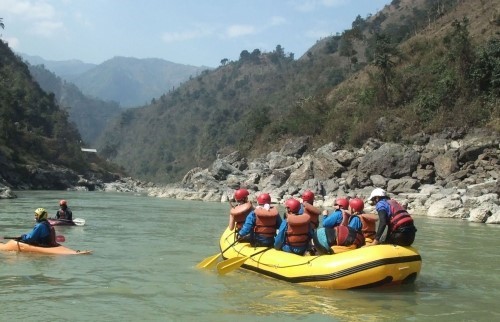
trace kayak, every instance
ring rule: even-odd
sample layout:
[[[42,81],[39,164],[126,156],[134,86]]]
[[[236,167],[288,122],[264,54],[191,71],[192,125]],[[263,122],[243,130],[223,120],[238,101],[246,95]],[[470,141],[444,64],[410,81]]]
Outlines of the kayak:
[[[72,220],[62,219],[52,218],[48,218],[47,221],[53,226],[81,226],[85,225],[85,219],[80,218],[76,218]]]
[[[64,246],[60,245],[55,247],[41,247],[23,243],[24,242],[19,242],[14,240],[10,240],[6,243],[0,243],[0,251],[10,251],[32,253],[48,254],[57,255],[79,255],[90,254],[93,252],[89,250],[79,251],[81,250],[73,250]]]
[[[48,218],[47,221],[48,221],[50,225],[55,226],[75,226],[76,224],[71,220],[60,219],[52,218]]]
[[[333,246],[335,254],[327,255],[302,256],[266,247],[253,247],[248,243],[235,243],[236,238],[235,233],[227,228],[220,238],[220,250],[225,250],[222,255],[225,260],[217,265],[218,273],[224,273],[240,266],[244,269],[258,273],[265,276],[292,283],[320,288],[335,289],[358,289],[403,284],[410,284],[414,282],[420,272],[422,262],[421,257],[416,248],[385,244],[351,249],[341,246]]]

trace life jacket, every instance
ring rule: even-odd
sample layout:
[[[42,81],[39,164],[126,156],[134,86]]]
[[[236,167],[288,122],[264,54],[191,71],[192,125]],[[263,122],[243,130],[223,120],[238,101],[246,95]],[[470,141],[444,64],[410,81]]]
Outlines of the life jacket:
[[[319,216],[321,213],[320,209],[319,209],[311,204],[307,202],[303,202],[304,210],[304,214],[308,214],[310,216],[311,220],[311,224],[313,225],[313,229],[314,229],[318,228],[319,224]]]
[[[309,243],[309,234],[311,222],[311,219],[309,215],[305,213],[301,215],[288,215],[287,218],[288,227],[286,233],[286,239],[288,245],[296,247],[305,246]]]
[[[40,222],[49,230],[49,235],[41,239],[39,243],[40,246],[50,247],[54,247],[59,246],[59,245],[56,240],[56,235],[54,227],[52,227],[48,221],[44,220]]]
[[[272,207],[268,210],[262,207],[257,207],[255,210],[256,219],[254,231],[257,234],[267,237],[274,237],[276,234],[276,226],[277,218],[279,214],[277,207]]]
[[[362,225],[362,233],[365,238],[365,239],[369,239],[374,240],[374,239],[376,235],[376,223],[378,219],[378,216],[374,214],[369,214],[363,213],[356,215],[360,218]]]
[[[357,231],[351,227],[342,225],[341,225],[334,228],[336,233],[336,245],[343,246],[347,246],[354,245],[358,248],[365,245],[365,238],[362,233]]]
[[[387,201],[390,207],[389,225],[389,230],[392,232],[397,230],[400,228],[414,225],[413,220],[409,213],[396,201],[392,199],[388,199]]]
[[[251,202],[250,201],[246,202],[246,203],[238,205],[230,210],[230,215],[233,216],[235,223],[236,230],[240,230],[242,227],[248,214],[253,210],[253,206]]]
[[[59,209],[57,213],[58,217],[59,215],[58,219],[68,219],[66,218],[66,214],[67,212],[65,210],[61,209]]]

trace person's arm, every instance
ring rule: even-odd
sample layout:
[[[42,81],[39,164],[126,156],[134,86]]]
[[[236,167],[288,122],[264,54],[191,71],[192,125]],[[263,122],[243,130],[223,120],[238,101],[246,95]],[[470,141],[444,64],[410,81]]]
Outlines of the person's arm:
[[[68,207],[66,214],[67,218],[65,219],[69,219],[67,220],[72,221],[72,212]]]
[[[281,250],[285,240],[285,233],[287,229],[287,222],[285,221],[284,220],[280,226],[277,236],[275,238],[274,248],[278,250]]]
[[[373,242],[372,241],[371,245],[376,245],[380,243],[380,239],[382,236],[387,226],[387,221],[388,215],[386,211],[384,210],[380,210],[376,213],[378,213],[379,219],[379,223],[376,235]]]
[[[356,230],[357,231],[361,232],[362,230],[362,223],[359,217],[357,216],[355,216],[350,219],[348,226]]]
[[[60,217],[59,209],[56,213],[56,218],[59,219]]]
[[[251,211],[246,218],[244,223],[242,227],[239,231],[238,233],[240,237],[248,235],[253,229],[255,227],[256,217],[255,212],[253,211]]]
[[[42,234],[43,230],[42,224],[36,224],[32,231],[27,234],[23,234],[21,237],[21,240],[22,242],[31,243],[37,242],[40,238],[41,234]]]
[[[229,218],[229,222],[228,226],[230,230],[234,230],[235,226],[235,222],[234,218],[230,213]]]
[[[342,220],[342,215],[341,211],[336,211],[332,213],[323,221],[323,227],[328,228],[332,228],[339,224]]]

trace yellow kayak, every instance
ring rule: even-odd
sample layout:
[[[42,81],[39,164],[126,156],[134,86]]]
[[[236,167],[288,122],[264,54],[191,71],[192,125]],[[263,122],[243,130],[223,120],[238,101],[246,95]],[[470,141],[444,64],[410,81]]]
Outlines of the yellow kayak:
[[[263,247],[253,247],[246,243],[236,243],[232,246],[236,239],[233,231],[226,229],[220,240],[220,250],[225,250],[222,256],[226,260],[218,264],[218,269],[230,268],[232,262],[245,269],[259,273],[266,276],[293,283],[315,287],[333,289],[349,289],[366,288],[397,284],[409,284],[414,282],[421,269],[421,256],[415,248],[395,245],[379,245],[350,250],[341,247],[334,249],[336,253],[331,255],[311,256],[302,256]]]
[[[58,255],[76,255],[89,254],[93,251],[86,250],[82,251],[78,250],[73,250],[69,248],[63,246],[51,247],[40,247],[20,242],[14,240],[10,240],[6,243],[0,243],[0,251],[8,251],[23,252],[36,253]]]

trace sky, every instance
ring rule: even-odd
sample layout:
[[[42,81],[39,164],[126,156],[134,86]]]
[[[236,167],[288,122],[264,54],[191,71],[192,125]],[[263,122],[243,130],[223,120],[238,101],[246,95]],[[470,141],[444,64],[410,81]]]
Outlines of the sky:
[[[116,56],[143,58],[159,58],[184,65],[218,67],[224,58],[236,62],[244,49],[252,52],[256,48],[263,52],[272,52],[280,44],[286,54],[293,53],[297,60],[319,40],[351,28],[352,23],[358,15],[364,18],[381,10],[391,0],[99,0],[0,0],[0,14],[5,28],[0,30],[0,38],[16,52],[41,57],[47,60],[59,61],[76,59],[88,63],[99,64]]]

